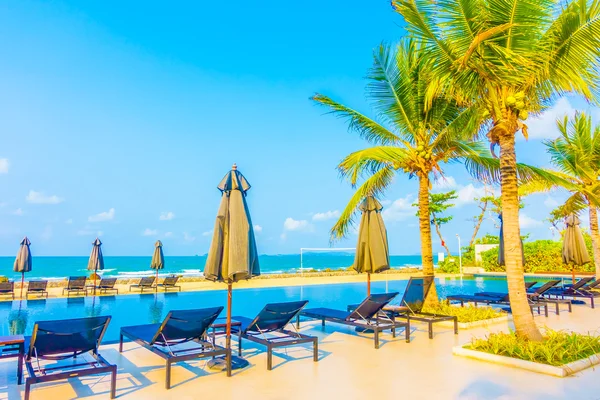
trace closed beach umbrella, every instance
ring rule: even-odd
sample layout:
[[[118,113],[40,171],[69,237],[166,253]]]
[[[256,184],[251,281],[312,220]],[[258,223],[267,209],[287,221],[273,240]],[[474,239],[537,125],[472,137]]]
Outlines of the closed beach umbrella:
[[[390,269],[388,241],[386,229],[381,215],[382,207],[380,203],[372,196],[367,196],[359,206],[362,213],[359,229],[357,246],[353,269],[359,273],[367,273],[367,295],[370,295],[370,273],[378,273]]]
[[[164,267],[164,257],[162,247],[162,243],[159,239],[155,244],[155,248],[151,262],[150,268],[156,270],[156,292],[158,289],[158,274],[160,269],[161,271]]]
[[[575,266],[580,266],[585,264],[591,262],[583,236],[580,227],[580,220],[576,215],[572,214],[565,218],[566,230],[563,238],[562,259],[564,264],[573,265],[572,272],[572,278],[574,284],[575,282]]]
[[[222,193],[222,197],[214,227],[213,235],[204,270],[204,275],[206,279],[217,282],[223,282],[227,284],[228,294],[226,334],[226,345],[230,350],[231,325],[232,284],[241,280],[245,280],[260,275],[258,256],[252,222],[245,198],[250,185],[234,164],[231,171],[227,173],[223,180],[219,183],[218,188]]]
[[[94,295],[96,290],[96,282],[97,270],[104,270],[104,264],[102,252],[101,247],[102,243],[97,237],[93,243],[92,242],[93,246],[88,263],[87,270],[94,271]]]
[[[498,217],[500,221],[500,226],[498,254],[498,262],[499,266],[504,266],[505,264],[504,244],[503,231],[503,224],[502,215],[500,214],[499,213]],[[522,265],[524,268],[525,264],[525,259],[524,254],[523,243],[521,239],[522,261]]]
[[[24,272],[30,272],[32,268],[32,259],[31,255],[30,248],[31,243],[27,237],[24,237],[20,244],[20,248],[15,260],[13,268],[14,272],[19,272],[22,274],[21,285],[21,292],[20,296],[22,299],[22,295],[24,283]]]

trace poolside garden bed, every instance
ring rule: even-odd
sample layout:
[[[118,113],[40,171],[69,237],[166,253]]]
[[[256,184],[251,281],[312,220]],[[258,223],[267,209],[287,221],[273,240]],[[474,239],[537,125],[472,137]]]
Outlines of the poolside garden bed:
[[[559,377],[565,377],[594,366],[600,364],[600,336],[586,335],[570,332],[546,330],[544,341],[540,342],[533,342],[517,337],[515,333],[494,333],[483,339],[473,339],[471,343],[453,348],[453,354],[499,364]]]
[[[459,329],[467,329],[485,326],[492,324],[506,322],[508,321],[509,317],[507,313],[490,307],[477,307],[470,305],[463,307],[459,307],[451,305],[446,300],[433,307],[427,307],[423,309],[424,312],[442,315],[448,315],[457,317]],[[445,321],[439,323],[439,326],[448,327],[453,327],[453,321]]]

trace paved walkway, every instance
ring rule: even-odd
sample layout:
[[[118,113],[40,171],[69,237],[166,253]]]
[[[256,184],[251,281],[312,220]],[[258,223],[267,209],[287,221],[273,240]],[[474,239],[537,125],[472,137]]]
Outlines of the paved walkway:
[[[273,371],[266,371],[266,354],[263,349],[247,341],[244,355],[252,365],[228,378],[224,374],[205,369],[205,361],[177,365],[173,369],[172,390],[164,390],[164,365],[162,359],[132,344],[127,344],[125,353],[119,354],[117,345],[102,346],[101,352],[108,360],[118,364],[117,398],[125,400],[142,399],[204,399],[208,398],[231,399],[366,399],[370,398],[453,399],[541,399],[545,400],[575,398],[579,400],[600,400],[600,371],[589,369],[569,378],[556,378],[535,373],[453,356],[451,350],[453,346],[468,342],[472,336],[482,336],[491,331],[508,330],[508,324],[463,331],[456,337],[450,329],[436,327],[434,340],[427,339],[426,326],[420,324],[413,327],[411,344],[405,343],[400,334],[394,342],[387,333],[379,350],[374,350],[372,341],[368,335],[359,336],[351,329],[330,323],[324,330],[317,321],[302,324],[302,331],[320,336],[320,362],[313,363],[311,352],[306,349],[298,348],[276,353]],[[89,377],[68,382],[34,386],[31,399],[108,399],[108,378]],[[540,326],[600,334],[600,309],[575,305],[572,315],[565,311],[558,316],[553,313],[548,317],[535,317]],[[6,360],[0,362],[0,399],[17,400],[23,397],[23,388],[16,385],[15,371],[16,361]]]

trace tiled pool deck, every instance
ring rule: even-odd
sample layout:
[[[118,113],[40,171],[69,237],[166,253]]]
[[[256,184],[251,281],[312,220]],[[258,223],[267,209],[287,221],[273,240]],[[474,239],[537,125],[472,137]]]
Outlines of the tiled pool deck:
[[[178,364],[173,368],[172,389],[164,389],[164,360],[128,342],[125,353],[119,354],[117,345],[102,346],[101,352],[109,361],[118,364],[117,398],[126,400],[141,399],[203,399],[208,398],[231,399],[366,399],[370,398],[455,399],[600,399],[600,371],[590,369],[567,378],[558,378],[453,356],[452,347],[469,341],[472,336],[481,336],[492,331],[507,330],[509,326],[505,323],[486,328],[461,331],[458,336],[453,335],[451,330],[437,327],[434,340],[428,340],[425,326],[420,324],[413,327],[412,342],[407,345],[400,335],[395,341],[384,341],[380,350],[375,350],[371,338],[359,336],[351,329],[331,324],[322,329],[318,321],[302,323],[302,332],[318,335],[320,342],[320,361],[314,364],[309,349],[297,348],[275,352],[273,371],[266,371],[266,350],[246,341],[244,355],[250,361],[250,367],[234,373],[233,377],[227,378],[224,373],[211,371],[205,368],[205,361]],[[109,377],[89,377],[33,387],[31,399],[108,399]],[[563,312],[558,316],[553,313],[548,317],[535,317],[539,325],[551,328],[600,333],[600,309],[592,310],[589,306],[577,305],[573,313]],[[15,374],[16,360],[3,360],[0,364],[0,399],[17,400],[23,397],[23,386],[17,386]],[[392,336],[386,335],[382,338],[390,340]]]

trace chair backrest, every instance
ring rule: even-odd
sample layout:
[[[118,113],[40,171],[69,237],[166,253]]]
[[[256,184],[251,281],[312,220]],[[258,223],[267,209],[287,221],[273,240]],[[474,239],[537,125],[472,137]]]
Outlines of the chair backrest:
[[[34,357],[50,359],[60,359],[71,358],[75,355],[91,351],[96,354],[111,318],[110,316],[98,316],[98,317],[36,322],[34,326],[27,355],[28,358]]]
[[[79,276],[75,277],[71,276],[68,281],[68,289],[81,289],[85,288],[85,282],[87,278],[84,276]]]
[[[153,338],[151,344],[170,345],[187,342],[201,338],[209,327],[211,326],[223,309],[223,306],[210,308],[189,310],[174,310],[169,312],[163,321]]]
[[[570,287],[570,289],[575,290],[577,290],[581,288],[594,279],[593,277],[587,277],[581,279]]]
[[[139,286],[152,286],[155,280],[155,277],[153,276],[149,276],[151,277],[142,277],[140,281]]]
[[[10,293],[13,292],[14,288],[14,282],[12,281],[8,281],[6,282],[0,282],[0,292],[6,293]]]
[[[596,279],[596,280],[588,284],[585,289],[589,290],[597,288],[599,285],[600,287],[600,279]]]
[[[550,280],[543,285],[538,288],[534,290],[533,294],[538,295],[540,295],[544,293],[561,282],[560,280]]]
[[[533,281],[529,282],[525,282],[525,288],[528,289],[532,288],[534,286],[539,282],[536,281]]]
[[[117,281],[117,278],[102,278],[99,284],[99,287],[102,288],[113,288],[115,285]]]
[[[307,305],[308,301],[296,301],[294,302],[288,302],[267,304],[245,330],[245,332],[262,333],[278,331],[286,327],[296,315]]]
[[[163,283],[164,286],[174,286],[177,282],[179,278],[179,276],[168,276],[170,277],[165,277]]]
[[[48,281],[46,280],[39,280],[35,281],[29,281],[27,290],[30,291],[44,291],[47,289]]]
[[[400,305],[408,308],[413,313],[417,313],[422,310],[426,297],[433,282],[434,277],[420,277],[418,278],[410,278],[401,301]]]
[[[367,297],[346,319],[348,321],[360,319],[365,319],[367,320],[376,316],[379,311],[384,307],[394,298],[400,293],[397,292],[391,292],[393,293],[373,294]]]

